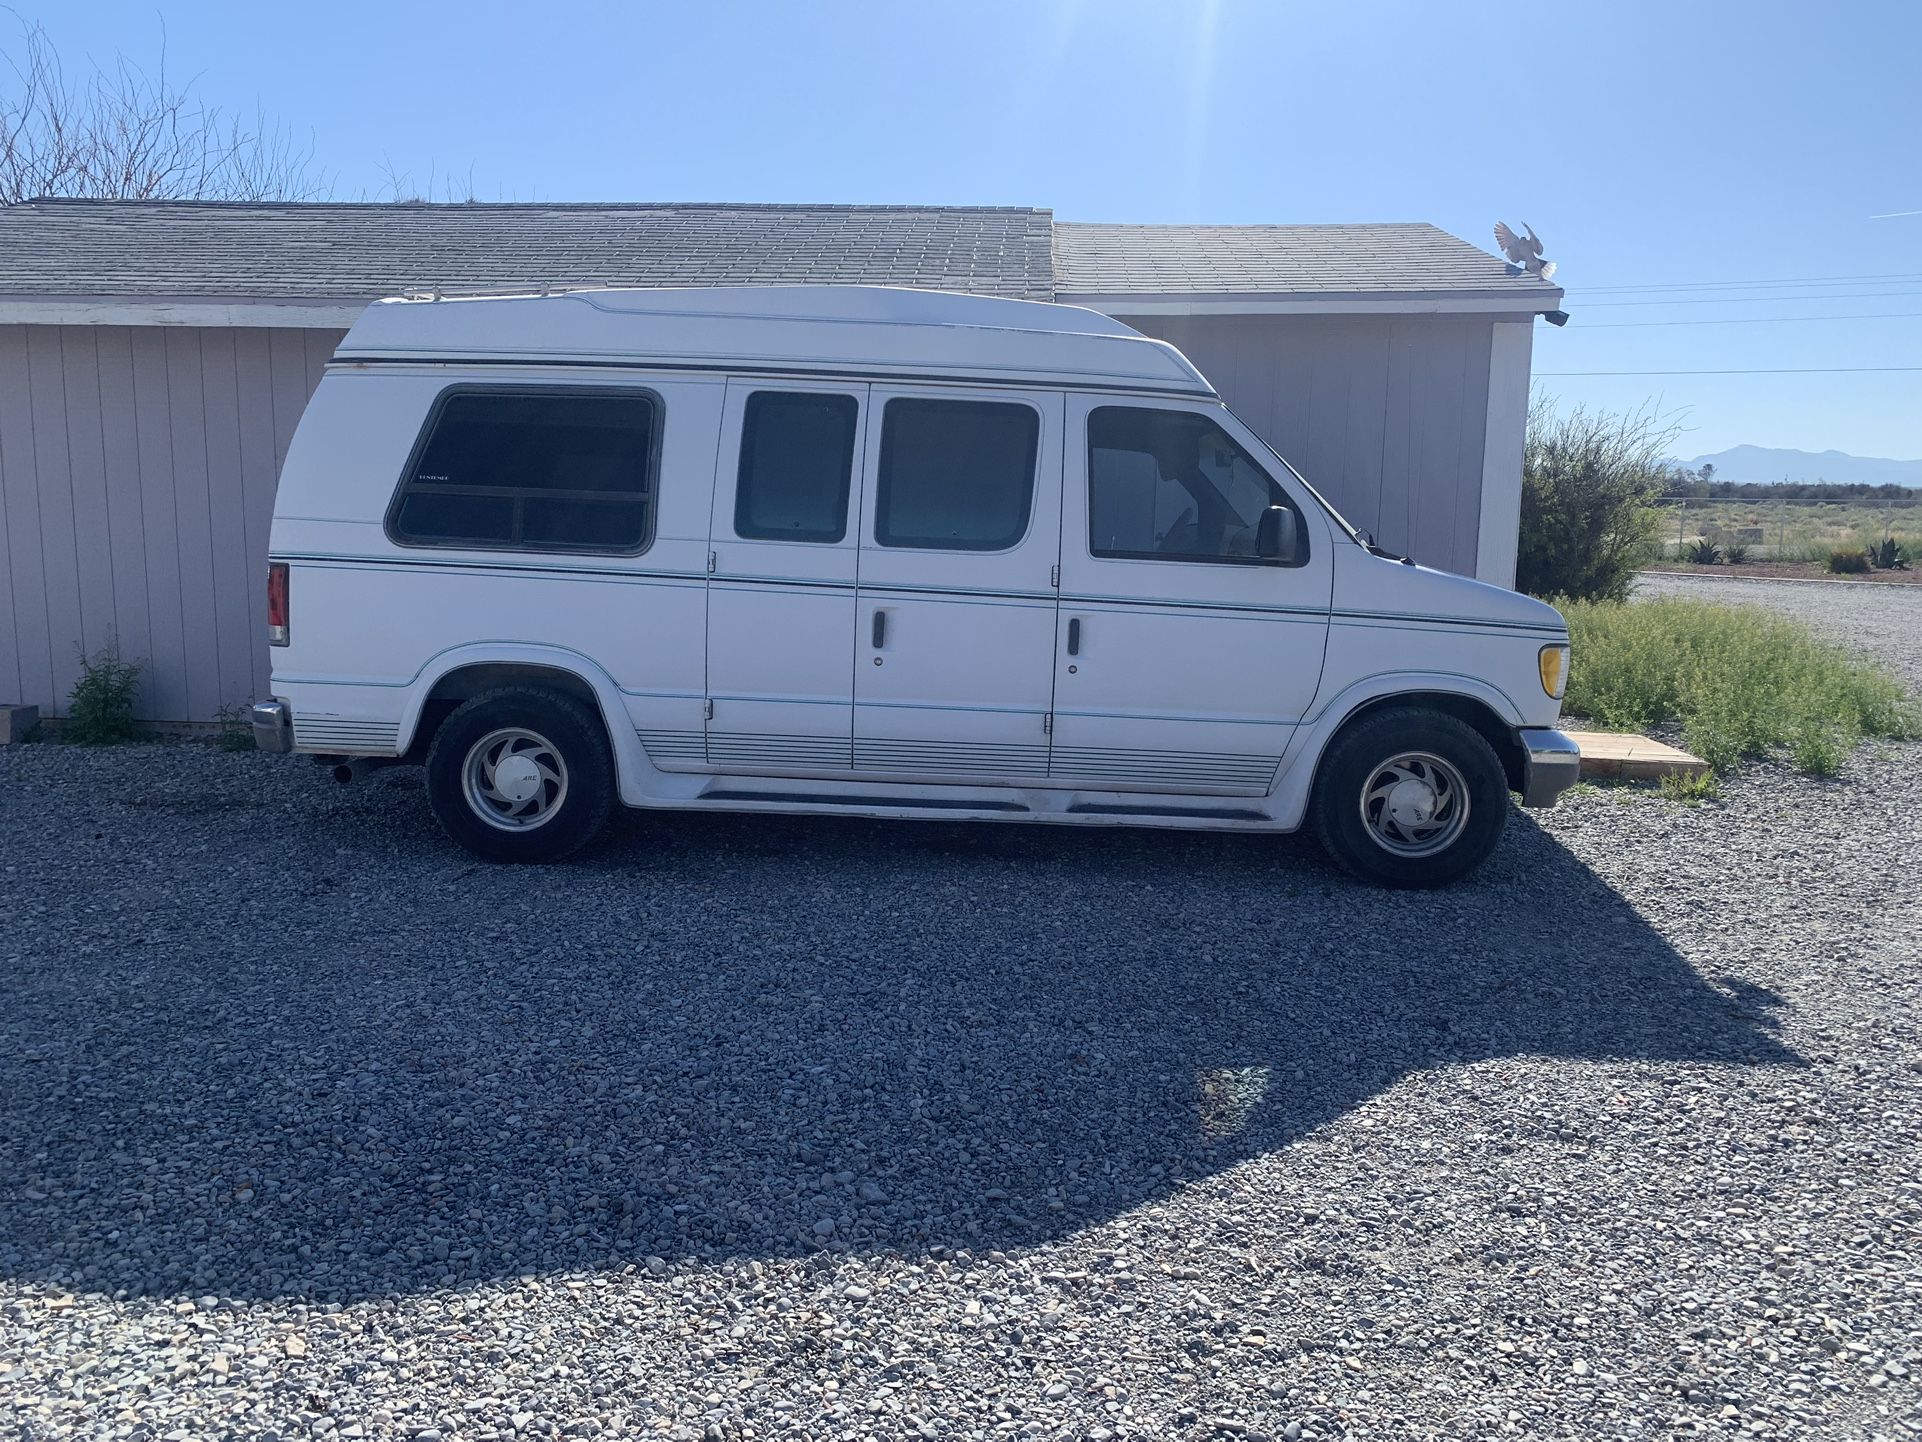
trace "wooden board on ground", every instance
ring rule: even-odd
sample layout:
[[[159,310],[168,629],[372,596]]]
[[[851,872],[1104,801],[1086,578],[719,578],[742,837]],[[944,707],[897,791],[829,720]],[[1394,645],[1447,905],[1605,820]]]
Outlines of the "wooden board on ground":
[[[1564,733],[1579,746],[1581,754],[1580,776],[1585,780],[1656,780],[1666,776],[1702,776],[1710,773],[1708,763],[1682,750],[1647,737],[1631,734],[1568,730]]]

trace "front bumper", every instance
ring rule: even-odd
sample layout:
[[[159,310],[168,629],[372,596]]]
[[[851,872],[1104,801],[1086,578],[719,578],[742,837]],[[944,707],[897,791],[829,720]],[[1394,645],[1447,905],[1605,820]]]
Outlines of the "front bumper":
[[[1579,778],[1581,756],[1577,744],[1562,732],[1549,728],[1523,728],[1517,734],[1523,746],[1525,759],[1522,804],[1527,807],[1548,807]]]
[[[251,729],[257,750],[284,754],[293,750],[293,738],[290,708],[280,700],[270,700],[253,704],[250,711]]]

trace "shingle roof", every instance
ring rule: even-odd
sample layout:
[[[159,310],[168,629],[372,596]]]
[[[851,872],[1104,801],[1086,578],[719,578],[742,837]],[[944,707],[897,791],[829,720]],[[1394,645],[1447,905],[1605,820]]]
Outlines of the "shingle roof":
[[[1508,275],[1501,259],[1427,224],[1197,226],[1055,223],[1045,208],[710,204],[520,204],[139,202],[40,200],[0,209],[0,297],[179,297],[358,302],[385,295],[437,289],[449,294],[594,285],[620,286],[843,283],[908,286],[1040,300],[1123,295],[1369,297],[1422,295],[1555,298],[1560,291],[1536,279]]]
[[[0,293],[16,295],[196,296],[363,299],[437,287],[452,292],[592,284],[675,285],[862,283],[957,290],[1015,298],[1051,300],[1050,211],[1025,208],[704,204],[309,204],[42,200],[0,210]]]
[[[1053,228],[1056,297],[1128,294],[1229,295],[1256,293],[1310,295],[1513,293],[1531,289],[1551,297],[1557,288],[1531,277],[1509,275],[1502,259],[1426,223],[1311,225],[1153,225],[1059,223]]]

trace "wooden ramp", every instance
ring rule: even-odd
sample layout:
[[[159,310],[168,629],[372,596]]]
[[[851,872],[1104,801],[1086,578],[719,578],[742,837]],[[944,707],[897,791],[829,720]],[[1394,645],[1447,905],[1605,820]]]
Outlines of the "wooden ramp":
[[[1581,753],[1580,775],[1583,780],[1656,780],[1668,776],[1706,776],[1710,770],[1708,763],[1680,749],[1646,737],[1634,734],[1565,730],[1565,734],[1578,745]]]

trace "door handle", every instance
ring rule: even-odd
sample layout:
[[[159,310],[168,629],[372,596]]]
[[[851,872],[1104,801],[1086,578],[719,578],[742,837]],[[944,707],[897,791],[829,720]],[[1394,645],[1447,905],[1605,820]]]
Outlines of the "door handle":
[[[878,607],[872,614],[871,641],[872,648],[878,650],[883,648],[886,635],[886,612]]]
[[[1067,636],[1067,655],[1072,656],[1078,656],[1080,647],[1080,640],[1081,622],[1079,618],[1071,618],[1068,625]]]

